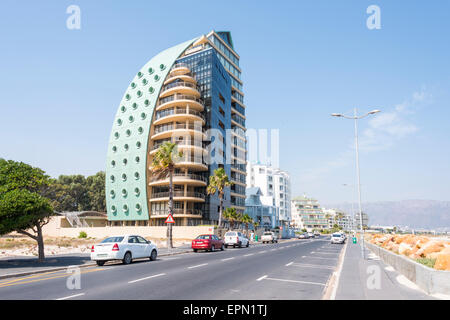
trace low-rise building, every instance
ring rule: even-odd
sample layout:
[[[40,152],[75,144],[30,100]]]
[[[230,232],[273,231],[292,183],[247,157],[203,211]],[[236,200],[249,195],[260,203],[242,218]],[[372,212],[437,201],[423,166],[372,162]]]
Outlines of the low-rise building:
[[[295,215],[298,215],[301,221],[301,227],[310,231],[317,229],[328,229],[328,222],[318,202],[318,200],[311,198],[306,197],[306,194],[292,199],[292,210],[296,211]]]
[[[328,228],[331,229],[336,225],[343,230],[348,231],[352,229],[353,224],[352,217],[343,211],[342,210],[334,209],[322,209],[323,212],[328,222]]]
[[[246,196],[245,207],[246,205],[245,213],[249,215],[256,222],[258,222],[261,227],[270,228],[274,228],[278,226],[279,211],[277,207],[273,205],[266,205],[261,201],[262,193],[259,187],[246,188]]]

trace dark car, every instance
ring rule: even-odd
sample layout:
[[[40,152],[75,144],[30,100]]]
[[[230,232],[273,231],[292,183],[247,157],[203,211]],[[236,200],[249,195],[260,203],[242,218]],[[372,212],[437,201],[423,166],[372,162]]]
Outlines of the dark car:
[[[222,250],[223,252],[224,248],[224,242],[215,235],[211,234],[206,234],[204,235],[199,235],[196,239],[192,240],[192,242],[191,246],[194,252],[196,252],[199,250],[214,251],[218,249]]]

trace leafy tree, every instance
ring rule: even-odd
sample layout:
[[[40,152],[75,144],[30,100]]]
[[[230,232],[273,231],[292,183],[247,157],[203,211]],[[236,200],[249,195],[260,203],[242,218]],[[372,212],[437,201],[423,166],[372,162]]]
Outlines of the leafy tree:
[[[221,227],[223,207],[224,187],[230,187],[234,182],[230,181],[224,169],[225,168],[219,168],[214,170],[214,174],[209,177],[209,184],[207,188],[207,193],[211,195],[215,194],[217,191],[220,202],[219,209],[219,219],[218,224],[219,228]]]
[[[90,202],[89,209],[94,211],[105,212],[106,210],[105,184],[105,172],[101,171],[94,175],[87,177],[86,182],[88,192],[89,202]]]
[[[235,222],[238,221],[239,216],[235,208],[226,208],[223,213],[223,218],[229,221],[230,223],[230,229],[233,230]]]
[[[49,222],[49,218],[53,213],[53,209],[49,200],[42,196],[48,189],[51,181],[44,171],[21,162],[17,162],[9,160],[0,159],[0,234],[6,234],[14,231],[28,236],[37,241],[38,245],[39,261],[43,261],[45,257],[44,252],[44,245],[42,231],[42,226]]]
[[[247,214],[244,214],[242,217],[242,223],[244,223],[245,224],[247,236],[248,236],[249,224],[253,222],[252,218]]]
[[[177,146],[175,143],[165,142],[158,148],[153,158],[151,166],[151,170],[153,174],[160,178],[164,178],[169,177],[169,210],[170,214],[173,214],[173,176],[175,169],[175,163],[178,158],[182,157],[182,153],[177,151]],[[172,224],[168,222],[167,227],[167,244],[168,248],[173,248],[172,235]]]

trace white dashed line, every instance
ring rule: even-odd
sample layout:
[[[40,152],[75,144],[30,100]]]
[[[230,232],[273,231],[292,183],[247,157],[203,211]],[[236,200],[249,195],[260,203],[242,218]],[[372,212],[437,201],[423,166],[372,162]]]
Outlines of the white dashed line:
[[[221,259],[221,261],[225,261],[234,259],[234,257],[229,258]]]
[[[64,300],[76,297],[85,295],[85,293],[81,293],[79,294],[73,295],[61,298],[55,299],[58,300]]]
[[[261,277],[256,280],[256,281],[260,281],[268,277],[266,276],[268,275],[265,275]]]
[[[289,266],[293,264],[293,262],[291,262],[287,264],[284,266]]]
[[[252,253],[250,254],[243,255],[246,256],[251,256],[255,254]]]
[[[272,278],[264,277],[265,280],[271,280],[276,281],[289,282],[305,284],[309,284],[316,285],[325,286],[325,283],[310,282],[306,281],[292,280],[284,279]],[[262,280],[261,277],[260,279]]]
[[[129,284],[145,280],[161,276],[166,275],[165,273],[161,273],[161,274],[154,275],[147,277],[135,280],[133,280],[128,282]]]
[[[191,269],[203,266],[207,265],[209,263],[206,263],[198,265],[188,267],[188,269]]]

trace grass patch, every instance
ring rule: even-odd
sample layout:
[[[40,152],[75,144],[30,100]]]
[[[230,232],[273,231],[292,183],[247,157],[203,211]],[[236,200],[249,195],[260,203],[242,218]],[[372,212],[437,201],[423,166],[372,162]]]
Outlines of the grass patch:
[[[415,260],[417,261],[416,262],[420,263],[428,267],[433,268],[434,268],[434,267],[436,260],[437,259],[425,258],[419,258]]]

